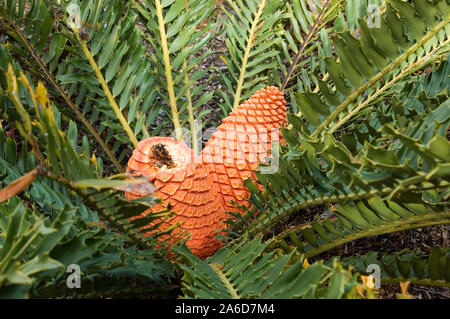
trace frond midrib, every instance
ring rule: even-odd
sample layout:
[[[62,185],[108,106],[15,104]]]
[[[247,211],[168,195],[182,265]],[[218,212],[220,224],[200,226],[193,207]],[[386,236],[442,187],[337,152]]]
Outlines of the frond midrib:
[[[445,281],[441,280],[423,279],[411,278],[404,278],[400,277],[398,278],[386,277],[382,277],[380,282],[387,284],[398,284],[407,281],[411,283],[409,284],[420,285],[439,287],[445,287],[450,288],[450,282]]]
[[[409,218],[402,218],[396,221],[390,222],[380,226],[374,226],[368,229],[364,229],[356,233],[351,233],[345,236],[319,246],[318,248],[313,248],[305,252],[305,258],[309,258],[318,255],[331,249],[344,244],[361,238],[381,235],[417,228],[439,225],[450,224],[450,211],[446,211],[444,212],[440,212],[429,214],[422,216],[416,215]],[[286,238],[288,232],[293,231],[290,229],[277,236],[279,240]],[[309,228],[309,222],[307,225],[303,225],[297,229]],[[289,247],[293,249],[294,245]]]
[[[222,271],[221,266],[217,264],[213,263],[210,266],[220,279],[226,288],[232,299],[240,299],[239,293],[237,291],[234,287],[233,285]]]
[[[395,188],[388,187],[380,190],[374,189],[368,192],[364,192],[356,194],[352,194],[345,196],[335,195],[327,197],[323,197],[296,203],[298,204],[292,205],[291,203],[287,202],[285,206],[278,209],[277,215],[269,214],[269,220],[261,220],[264,216],[266,214],[272,210],[269,209],[259,215],[253,223],[254,227],[250,224],[246,232],[249,237],[253,236],[260,232],[264,232],[269,228],[293,212],[308,208],[325,204],[341,203],[343,202],[363,200],[379,196],[386,196],[392,193]],[[443,181],[438,184],[440,185],[435,185],[428,187],[419,187],[416,185],[411,185],[401,191],[406,192],[413,190],[443,189],[447,188],[450,184],[449,182]],[[257,210],[253,205],[253,212]]]
[[[245,50],[241,68],[238,82],[237,83],[236,90],[234,95],[233,110],[237,108],[240,103],[241,96],[241,92],[244,84],[244,81],[247,69],[248,59],[251,51],[253,47],[253,41],[256,35],[257,29],[258,23],[259,25],[259,20],[262,14],[268,0],[262,0],[260,4],[257,12],[252,22],[252,25],[250,30],[246,48]]]

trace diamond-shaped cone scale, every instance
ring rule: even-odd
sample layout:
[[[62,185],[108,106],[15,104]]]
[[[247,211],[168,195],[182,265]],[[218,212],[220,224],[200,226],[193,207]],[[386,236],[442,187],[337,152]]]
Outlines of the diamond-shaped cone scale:
[[[282,124],[286,118],[286,101],[277,87],[268,87],[255,93],[247,101],[240,105],[226,117],[207,143],[201,154],[203,163],[205,163],[209,170],[214,182],[217,186],[219,195],[226,211],[239,211],[241,210],[230,202],[233,201],[240,205],[250,206],[248,202],[249,193],[243,184],[243,180],[247,178],[257,179],[253,171],[257,169],[259,162],[266,162],[266,157],[270,156],[271,143],[283,142],[280,130]]]
[[[155,184],[156,190],[155,195],[163,200],[163,204],[158,204],[143,213],[142,217],[152,211],[156,212],[162,210],[167,204],[171,204],[171,210],[175,215],[164,223],[156,230],[150,231],[144,234],[149,235],[158,231],[162,231],[175,224],[181,222],[181,226],[172,232],[170,242],[179,237],[186,229],[192,237],[186,243],[193,253],[202,258],[212,255],[221,246],[221,242],[215,238],[218,230],[225,228],[223,222],[226,218],[220,198],[217,194],[217,185],[213,183],[212,179],[205,165],[198,160],[194,160],[194,152],[184,143],[168,137],[153,137],[144,140],[139,143],[128,163],[127,172],[142,174]],[[128,200],[144,195],[127,192],[125,195]],[[149,224],[146,228],[152,226],[161,220]],[[163,235],[160,240],[169,238],[168,235]]]

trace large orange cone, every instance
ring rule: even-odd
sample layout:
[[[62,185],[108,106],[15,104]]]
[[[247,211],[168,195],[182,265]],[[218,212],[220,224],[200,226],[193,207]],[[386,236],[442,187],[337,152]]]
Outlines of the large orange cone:
[[[163,209],[165,205],[170,204],[175,215],[160,226],[158,230],[148,231],[147,236],[157,231],[162,231],[181,221],[181,226],[172,233],[172,241],[181,235],[185,229],[190,233],[191,239],[185,244],[191,249],[193,253],[202,258],[212,255],[221,246],[221,242],[216,238],[217,231],[225,228],[223,222],[226,218],[221,200],[217,193],[217,186],[213,181],[205,165],[195,160],[193,151],[184,143],[168,137],[154,137],[143,140],[139,143],[128,163],[127,172],[134,172],[148,177],[154,184],[156,188],[156,196],[163,200],[163,204],[158,204],[142,214],[145,215],[151,211],[155,212]],[[128,192],[124,194],[128,200],[142,196]],[[152,226],[159,221],[156,221],[146,227]],[[169,238],[162,235],[161,239]]]
[[[270,154],[271,142],[278,142],[278,136],[282,137],[279,130],[286,117],[286,101],[277,87],[268,87],[257,92],[226,117],[206,145],[202,152],[202,160],[207,166],[215,185],[217,185],[219,195],[226,211],[241,211],[232,202],[249,207],[248,199],[249,193],[243,184],[243,180],[247,178],[257,179],[253,171],[257,169],[259,162],[265,162],[266,158]]]

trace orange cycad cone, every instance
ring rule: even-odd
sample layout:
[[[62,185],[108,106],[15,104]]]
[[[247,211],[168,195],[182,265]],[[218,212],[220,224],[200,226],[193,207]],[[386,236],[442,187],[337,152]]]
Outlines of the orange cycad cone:
[[[202,152],[202,160],[207,166],[214,182],[217,186],[219,195],[226,211],[239,211],[241,210],[230,202],[233,201],[240,205],[250,206],[248,202],[249,193],[242,181],[247,178],[257,179],[254,172],[258,167],[258,162],[265,162],[266,157],[270,154],[271,142],[275,143],[282,139],[279,129],[286,118],[286,101],[277,87],[268,87],[257,92],[226,117],[206,145]]]
[[[193,151],[184,143],[168,137],[153,137],[144,140],[139,143],[128,163],[127,172],[134,172],[148,177],[154,184],[156,188],[156,196],[163,200],[163,204],[158,204],[143,213],[144,216],[152,211],[156,212],[162,210],[167,204],[171,204],[171,210],[175,215],[164,223],[156,230],[149,231],[145,235],[149,235],[158,231],[162,231],[180,222],[181,226],[168,235],[161,236],[161,240],[170,238],[169,243],[180,237],[185,229],[189,232],[191,237],[186,244],[196,255],[203,258],[211,255],[221,246],[221,242],[215,238],[218,231],[225,228],[223,222],[226,218],[221,200],[217,195],[217,187],[214,183],[205,165],[195,160]],[[143,195],[128,192],[124,195],[129,200]],[[156,224],[160,220],[152,223],[146,227]]]
[[[149,235],[166,229],[180,222],[182,226],[169,235],[160,237],[172,241],[181,236],[185,229],[190,233],[191,239],[187,241],[187,246],[199,257],[211,256],[222,244],[216,237],[218,231],[225,228],[224,222],[227,218],[225,211],[240,211],[232,202],[249,207],[248,199],[249,193],[242,181],[247,178],[257,179],[254,173],[260,162],[264,162],[270,154],[271,144],[281,140],[280,128],[286,117],[286,103],[281,92],[275,87],[268,87],[257,92],[226,117],[206,145],[201,156],[201,162],[194,156],[193,151],[182,142],[166,137],[154,137],[141,141],[128,162],[127,172],[135,172],[149,178],[156,186],[156,196],[164,200],[163,205],[159,204],[146,211],[142,215],[162,210],[169,203],[175,216],[164,222],[158,229],[147,232]],[[125,194],[127,199],[136,198],[143,195],[130,192]],[[155,221],[146,227],[150,227],[161,221]]]

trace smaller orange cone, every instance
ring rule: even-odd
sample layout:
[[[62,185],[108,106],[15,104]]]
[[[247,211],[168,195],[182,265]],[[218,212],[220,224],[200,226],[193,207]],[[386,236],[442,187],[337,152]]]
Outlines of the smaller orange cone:
[[[221,201],[217,194],[217,187],[213,182],[205,165],[195,159],[193,150],[184,143],[168,137],[152,137],[139,142],[138,147],[134,151],[128,163],[127,172],[137,173],[147,177],[153,182],[156,188],[155,195],[163,200],[163,204],[158,204],[143,213],[143,217],[151,211],[156,212],[164,209],[165,205],[170,204],[175,216],[164,222],[157,230],[149,231],[146,236],[158,231],[162,231],[181,221],[181,226],[168,235],[161,236],[161,240],[171,237],[170,242],[181,236],[185,229],[190,233],[191,237],[186,244],[194,254],[202,258],[212,255],[222,244],[216,237],[218,231],[227,227],[222,223],[226,218]],[[142,196],[128,191],[125,196],[128,200]],[[155,221],[146,227],[152,226],[159,221]]]

